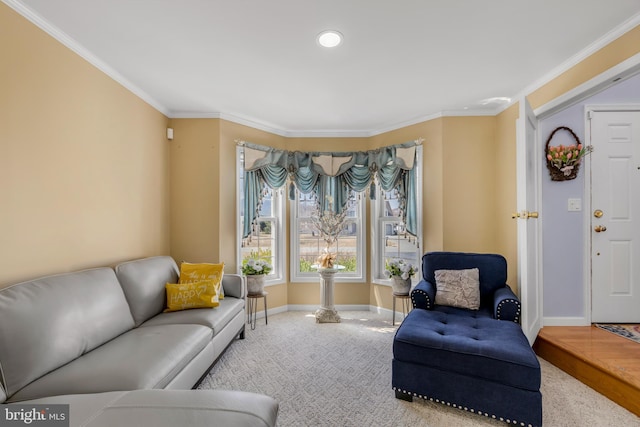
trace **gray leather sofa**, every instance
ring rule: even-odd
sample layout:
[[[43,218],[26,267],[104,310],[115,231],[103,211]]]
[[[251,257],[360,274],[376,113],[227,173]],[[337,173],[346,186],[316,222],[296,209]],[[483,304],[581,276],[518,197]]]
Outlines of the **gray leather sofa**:
[[[223,279],[225,297],[215,309],[196,309],[165,313],[165,283],[177,283],[179,270],[173,258],[164,256],[124,262],[114,268],[99,268],[40,278],[0,289],[0,403],[70,403],[72,425],[128,425],[122,420],[133,416],[131,425],[275,425],[278,403],[270,397],[244,392],[191,390],[208,371],[217,358],[236,337],[244,338],[245,286],[241,276],[226,274]],[[212,422],[229,418],[233,423]],[[143,424],[139,419],[150,419]]]

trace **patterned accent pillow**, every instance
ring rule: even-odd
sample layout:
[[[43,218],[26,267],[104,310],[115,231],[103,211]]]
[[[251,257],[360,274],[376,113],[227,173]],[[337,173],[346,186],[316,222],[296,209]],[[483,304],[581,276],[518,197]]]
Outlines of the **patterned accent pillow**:
[[[180,284],[166,284],[167,300],[167,307],[163,312],[168,312],[177,311],[195,308],[213,308],[219,306],[219,301],[216,293],[214,281],[209,280]]]
[[[479,276],[479,268],[456,270],[435,270],[436,289],[435,304],[450,306],[474,310],[478,310],[480,305]]]
[[[220,300],[224,299],[224,290],[221,285],[224,273],[224,263],[215,264],[209,263],[194,263],[182,262],[180,269],[179,283],[182,284],[190,283],[205,280],[210,280],[214,282],[216,293]]]

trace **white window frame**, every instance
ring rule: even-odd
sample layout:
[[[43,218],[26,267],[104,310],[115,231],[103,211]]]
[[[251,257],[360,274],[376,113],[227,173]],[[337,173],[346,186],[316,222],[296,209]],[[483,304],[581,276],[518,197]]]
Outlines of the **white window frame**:
[[[373,283],[381,285],[391,286],[391,281],[384,275],[385,267],[385,259],[383,258],[385,241],[385,237],[384,228],[386,224],[399,222],[399,217],[383,217],[382,198],[383,191],[378,187],[378,195],[377,200],[371,200],[371,224],[370,233],[372,241],[371,266],[370,272]],[[416,146],[416,163],[414,167],[416,168],[416,182],[417,232],[417,236],[418,244],[416,250],[418,265],[415,266],[418,272],[412,278],[412,285],[417,284],[422,278],[422,265],[421,265],[424,246],[422,240],[422,227],[423,183],[422,176],[423,172],[422,153],[422,145]]]
[[[272,273],[266,276],[265,286],[268,286],[285,283],[286,281],[285,273],[286,269],[285,242],[285,227],[286,199],[284,195],[284,189],[273,190],[272,206],[273,210],[273,216],[265,217],[258,217],[257,221],[264,220],[272,222],[272,235],[274,239],[274,260]],[[236,146],[236,193],[239,197],[236,197],[236,227],[238,240],[236,245],[237,249],[236,256],[237,274],[242,274],[242,245],[243,219],[241,214],[243,207],[241,206],[242,200],[241,196],[244,190],[240,176],[244,173],[243,156],[244,150],[242,146]]]
[[[355,208],[357,223],[357,230],[356,235],[357,241],[356,252],[358,268],[356,272],[339,272],[335,274],[335,280],[339,282],[356,283],[364,283],[366,280],[366,234],[364,231],[366,228],[366,215],[365,194],[360,194],[356,196]],[[303,273],[299,272],[299,260],[300,256],[299,245],[300,239],[298,231],[299,230],[298,203],[299,192],[296,191],[296,200],[290,202],[290,213],[291,217],[290,232],[290,282],[297,283],[318,283],[318,272]],[[335,250],[335,243],[331,250]]]

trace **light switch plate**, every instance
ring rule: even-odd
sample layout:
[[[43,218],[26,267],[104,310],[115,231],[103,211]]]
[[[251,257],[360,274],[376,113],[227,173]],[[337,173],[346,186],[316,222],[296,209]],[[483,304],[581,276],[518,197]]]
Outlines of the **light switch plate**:
[[[572,198],[568,199],[568,211],[580,211],[582,210],[582,206],[581,199],[577,198]]]

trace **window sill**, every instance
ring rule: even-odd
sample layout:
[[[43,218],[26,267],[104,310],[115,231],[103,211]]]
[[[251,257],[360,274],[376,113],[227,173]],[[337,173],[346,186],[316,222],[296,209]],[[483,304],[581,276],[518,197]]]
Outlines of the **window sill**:
[[[364,283],[366,282],[365,278],[361,277],[346,277],[334,276],[334,283]],[[291,279],[290,283],[318,283],[319,279],[320,279],[319,275],[314,275],[316,276],[296,277]]]

